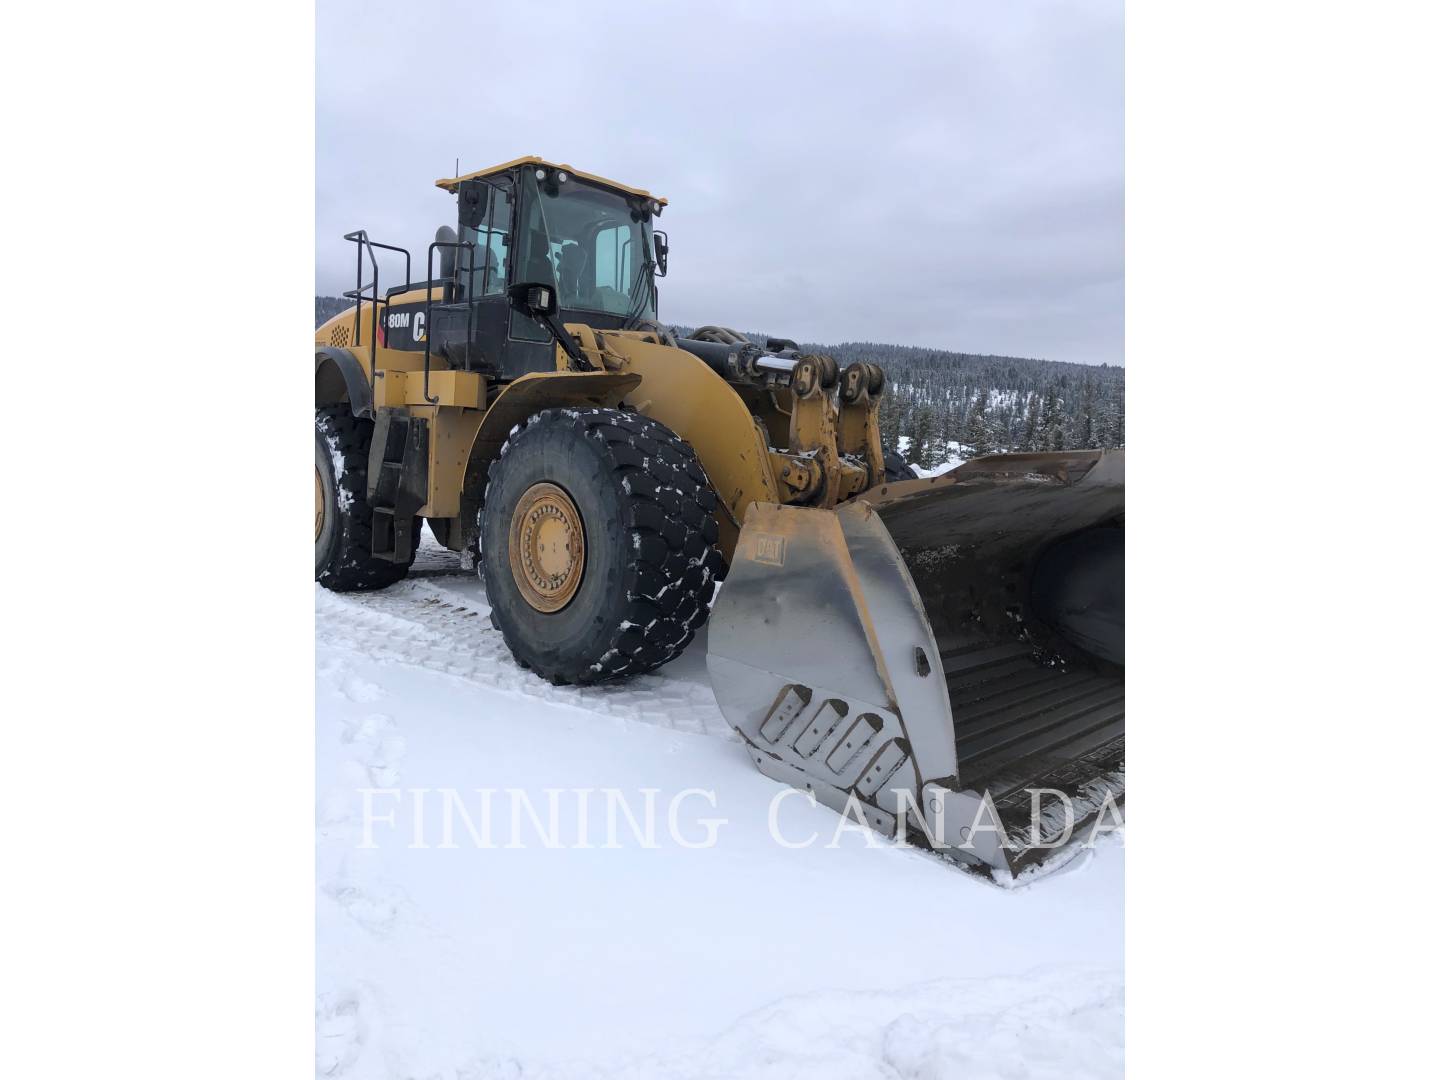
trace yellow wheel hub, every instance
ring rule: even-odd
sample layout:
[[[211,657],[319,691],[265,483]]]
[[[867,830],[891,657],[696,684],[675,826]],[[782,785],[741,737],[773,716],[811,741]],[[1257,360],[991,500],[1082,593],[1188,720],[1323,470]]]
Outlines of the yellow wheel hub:
[[[315,539],[317,543],[320,538],[325,518],[324,488],[318,464],[315,468]]]
[[[583,527],[578,510],[566,492],[556,485],[542,482],[529,487],[520,500],[510,523],[508,551],[512,575],[527,603],[539,612],[552,613],[563,609],[574,596],[583,577],[585,554]]]

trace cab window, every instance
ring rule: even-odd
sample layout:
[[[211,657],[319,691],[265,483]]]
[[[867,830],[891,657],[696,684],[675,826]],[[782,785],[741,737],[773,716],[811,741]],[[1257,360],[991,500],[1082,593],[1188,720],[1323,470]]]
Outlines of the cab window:
[[[511,202],[508,192],[492,186],[486,215],[478,228],[465,227],[461,239],[474,245],[473,251],[462,249],[457,260],[463,270],[473,266],[466,294],[473,297],[495,296],[504,294],[507,283],[506,269],[510,240],[511,218]]]
[[[525,171],[514,269],[517,281],[551,283],[557,287],[559,306],[564,309],[597,311],[640,319],[655,318],[652,266],[646,256],[651,235],[649,219],[629,197],[573,178],[565,183],[538,184],[533,170]]]
[[[633,274],[631,265],[633,246],[632,228],[626,225],[603,228],[595,236],[596,253],[593,282],[597,298],[604,310],[623,313],[629,306],[628,296]]]

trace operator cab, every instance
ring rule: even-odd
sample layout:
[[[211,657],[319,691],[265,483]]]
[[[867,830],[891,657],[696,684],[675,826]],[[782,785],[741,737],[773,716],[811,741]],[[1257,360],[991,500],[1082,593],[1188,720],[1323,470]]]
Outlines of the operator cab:
[[[557,323],[578,322],[600,329],[630,329],[654,320],[657,313],[655,275],[663,276],[668,250],[663,233],[656,235],[652,224],[667,202],[646,192],[529,156],[465,176],[437,181],[437,186],[458,194],[458,236],[443,228],[432,250],[439,251],[444,302],[437,296],[431,314],[431,348],[454,365],[482,372],[492,379],[508,380],[530,372],[555,370],[554,336],[545,323],[512,304],[508,293],[514,284],[547,285],[555,290]]]

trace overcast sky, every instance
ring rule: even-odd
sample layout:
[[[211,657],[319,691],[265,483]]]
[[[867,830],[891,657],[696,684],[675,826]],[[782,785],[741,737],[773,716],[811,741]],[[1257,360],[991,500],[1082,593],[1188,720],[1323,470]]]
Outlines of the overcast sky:
[[[1092,363],[1123,363],[1123,8],[1121,2],[983,3],[978,0],[829,3],[460,2],[362,3],[319,0],[317,65],[317,291],[331,295],[353,286],[354,250],[340,235],[364,226],[374,239],[409,247],[419,264],[438,224],[455,224],[454,197],[432,186],[436,178],[522,156],[536,154],[665,195],[671,201],[659,224],[671,237],[670,275],[659,283],[662,320],[693,325],[713,323],[819,342],[867,340]]]

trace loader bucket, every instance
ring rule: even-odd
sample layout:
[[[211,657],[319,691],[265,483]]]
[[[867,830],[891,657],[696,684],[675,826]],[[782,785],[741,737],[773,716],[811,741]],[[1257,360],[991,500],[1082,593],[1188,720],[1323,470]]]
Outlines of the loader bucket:
[[[717,701],[763,773],[814,793],[819,801],[888,832],[899,832],[1004,881],[1090,834],[1097,818],[1117,819],[1124,788],[1123,451],[997,455],[974,460],[937,477],[878,486],[833,510],[756,503],[748,511],[729,573],[710,617],[708,662]]]

